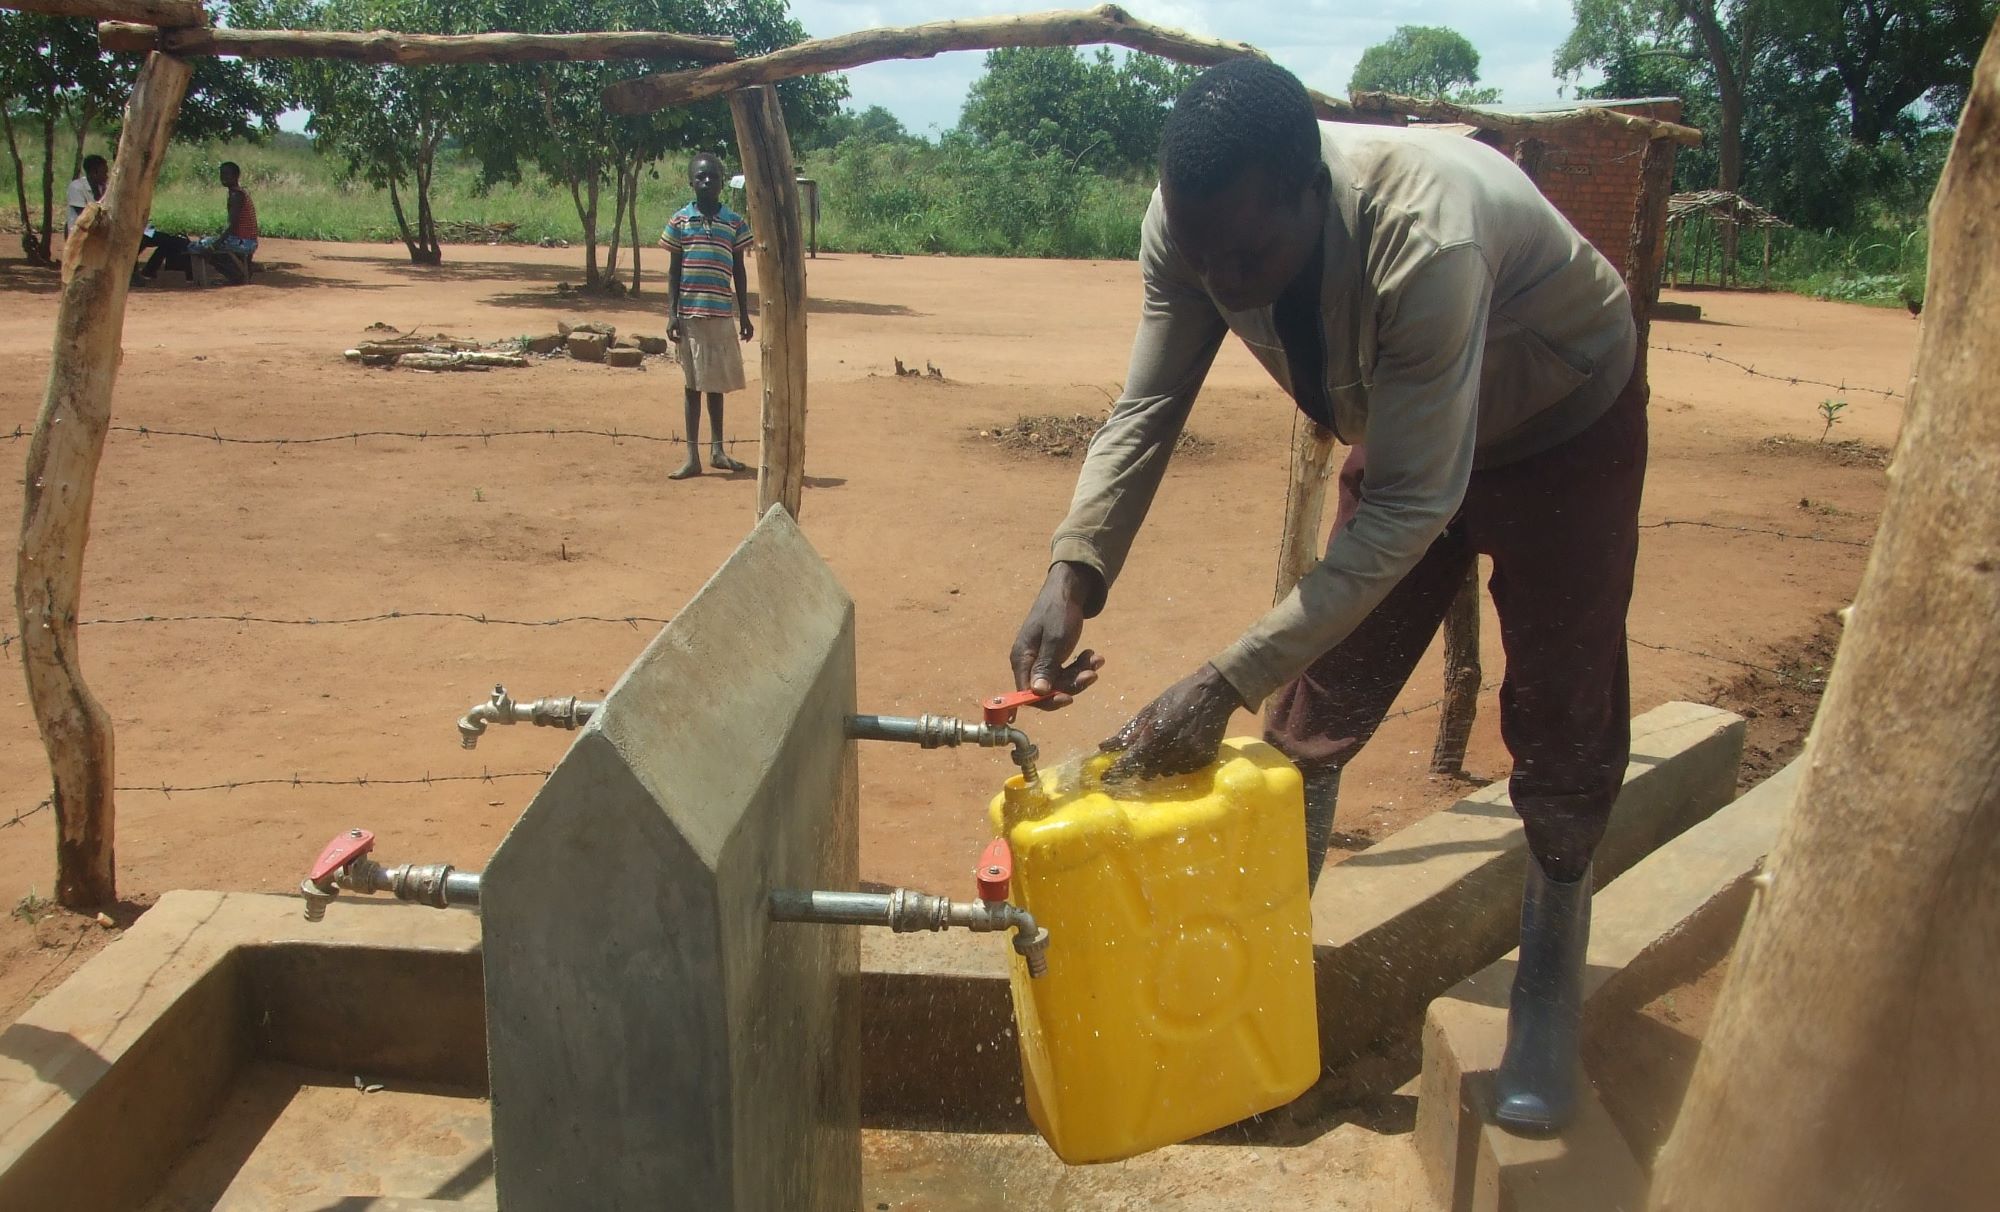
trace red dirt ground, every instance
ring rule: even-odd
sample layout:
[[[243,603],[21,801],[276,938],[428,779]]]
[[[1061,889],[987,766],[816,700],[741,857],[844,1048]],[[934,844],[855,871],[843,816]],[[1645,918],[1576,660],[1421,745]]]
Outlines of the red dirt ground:
[[[671,616],[728,554],[753,519],[753,478],[667,482],[677,448],[633,439],[546,437],[248,446],[114,432],[102,463],[85,584],[85,618],[212,613],[322,618],[396,611],[459,611],[527,620],[574,614]],[[1101,411],[1122,377],[1139,291],[1133,264],[823,256],[810,264],[813,389],[804,527],[857,599],[862,709],[959,712],[1008,683],[1005,654],[1073,485],[1073,460],[1013,452],[977,435],[1030,415]],[[241,290],[158,287],[132,297],[114,422],[246,436],[567,426],[672,434],[680,428],[678,373],[555,362],[471,376],[364,370],[339,357],[373,323],[499,340],[586,316],[647,333],[663,330],[659,296],[588,305],[554,293],[580,259],[573,251],[452,247],[442,269],[414,270],[390,247],[269,242],[258,284]],[[151,788],[275,778],[385,779],[547,769],[567,737],[525,727],[492,733],[475,753],[459,749],[452,721],[500,680],[519,696],[602,693],[655,630],[594,622],[546,629],[400,619],[345,626],[167,623],[85,627],[80,643],[91,684],[116,722],[119,784]],[[1677,697],[1755,704],[1761,692],[1736,661],[1785,666],[1855,590],[1884,492],[1883,470],[1870,458],[1826,458],[1815,406],[1832,391],[1751,377],[1732,367],[1663,348],[1653,355],[1653,459],[1645,519],[1779,530],[1835,543],[1678,524],[1647,530],[1632,618],[1634,711]],[[1031,722],[1048,761],[1090,746],[1167,684],[1223,647],[1269,602],[1292,409],[1245,351],[1226,348],[1191,426],[1207,443],[1176,465],[1108,611],[1086,638],[1110,657],[1104,685],[1072,710]],[[206,792],[125,791],[117,801],[120,892],[140,900],[179,886],[287,891],[328,834],[355,824],[377,829],[385,858],[480,865],[538,784],[513,779],[425,786],[255,787]],[[1654,345],[1722,355],[1780,373],[1900,390],[1909,374],[1917,326],[1902,312],[1712,291],[1696,297],[1709,319],[1655,326]],[[1009,769],[1000,753],[862,750],[864,876],[958,889],[982,839],[984,804]],[[1463,786],[1424,776],[1440,681],[1435,652],[1374,744],[1349,771],[1340,828],[1376,838],[1459,796]],[[0,433],[32,427],[46,379],[55,279],[0,260]],[[30,923],[0,918],[0,1022],[10,1020],[112,933],[95,925]],[[36,807],[47,788],[46,762],[19,681],[0,705],[0,821]],[[55,821],[46,809],[0,829],[0,902],[50,892]],[[1835,437],[1887,447],[1900,425],[1901,400],[1855,393]],[[1467,764],[1483,780],[1506,772],[1489,690]],[[755,438],[754,353],[752,393],[732,397],[731,433]],[[894,378],[893,359],[939,367],[944,380]],[[18,481],[26,440],[3,444]],[[1800,719],[1762,744],[1795,744]],[[1489,618],[1488,679],[1501,667]]]

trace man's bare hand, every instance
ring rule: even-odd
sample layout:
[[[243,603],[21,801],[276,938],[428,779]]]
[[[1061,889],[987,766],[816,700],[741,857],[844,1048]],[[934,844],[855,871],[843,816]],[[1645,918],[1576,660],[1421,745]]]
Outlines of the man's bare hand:
[[[1099,745],[1102,751],[1122,754],[1105,772],[1105,781],[1161,777],[1190,773],[1214,762],[1232,715],[1243,705],[1235,689],[1210,665],[1206,665],[1174,685],[1138,713],[1116,734]]]
[[[1105,660],[1088,648],[1069,659],[1081,635],[1086,603],[1094,599],[1100,589],[1095,572],[1081,565],[1061,561],[1052,566],[1041,591],[1023,623],[1009,657],[1017,689],[1032,689],[1050,697],[1036,705],[1048,710],[1065,706],[1096,681]]]
[[[671,320],[667,330],[667,336],[668,340],[677,344],[683,340],[684,331],[680,319],[676,318]]]
[[[752,322],[746,313],[740,317],[740,337],[743,342],[748,342],[754,339],[755,331]]]

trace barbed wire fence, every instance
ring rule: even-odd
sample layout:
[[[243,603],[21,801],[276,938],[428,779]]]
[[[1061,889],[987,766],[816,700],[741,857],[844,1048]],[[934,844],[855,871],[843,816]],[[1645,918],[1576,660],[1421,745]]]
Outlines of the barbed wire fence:
[[[686,436],[607,428],[547,426],[506,429],[434,430],[373,429],[304,436],[246,436],[145,425],[117,424],[108,429],[144,439],[175,438],[224,446],[309,447],[379,438],[427,442],[536,438],[601,438],[616,444],[626,441],[685,445]],[[654,616],[577,614],[540,619],[516,619],[477,612],[391,609],[367,614],[332,617],[210,613],[136,615],[78,620],[78,627],[144,624],[223,623],[293,627],[365,625],[408,620],[458,621],[484,625],[537,628],[586,623],[664,626],[671,619]],[[366,775],[337,778],[309,777],[299,773],[184,785],[142,783],[114,787],[117,793],[187,794],[264,787],[298,788],[431,786],[548,777],[547,769],[482,770],[478,773],[377,777]],[[1714,352],[1652,343],[1649,350],[1695,357],[1731,366],[1751,376],[1785,384],[1825,387],[1839,392],[1905,399],[1907,392],[1769,371]],[[1697,528],[1859,548],[1872,547],[1872,541],[1692,519],[1669,518],[1640,523],[1640,529]],[[1628,637],[1629,644],[1652,651],[1684,655],[1775,677],[1783,681],[1810,680],[1810,674],[1692,648]],[[54,806],[47,797],[0,823],[0,830],[17,826]],[[1444,697],[1386,714],[1385,720],[1411,717],[1443,706]],[[18,425],[2,437],[18,442],[32,435]],[[7,653],[19,635],[0,634],[0,653]],[[722,443],[730,447],[758,443],[759,438],[732,438]],[[1499,687],[1498,680],[1481,685],[1481,695]]]
[[[1698,350],[1655,343],[1648,343],[1648,352],[1666,352],[1696,357],[1734,367],[1748,375],[1790,385],[1808,385],[1828,388],[1846,394],[1854,393],[1881,396],[1887,398],[1904,398],[1907,392],[1847,383],[1846,381],[1835,382],[1804,376],[1764,370],[1750,364],[1710,351]]]

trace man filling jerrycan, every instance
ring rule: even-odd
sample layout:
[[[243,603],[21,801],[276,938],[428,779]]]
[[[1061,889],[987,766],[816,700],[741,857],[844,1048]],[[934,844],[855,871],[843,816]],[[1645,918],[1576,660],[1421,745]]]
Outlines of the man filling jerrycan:
[[[1032,1121],[1060,1158],[1071,1164],[1114,1161],[1197,1136],[1290,1102],[1315,1082],[1320,1071],[1301,776],[1277,750],[1256,740],[1226,740],[1213,764],[1190,774],[1137,781],[1104,781],[1112,754],[1041,771],[1034,786],[1015,774],[989,808],[997,838],[981,862],[982,891],[1011,874],[1011,897],[1050,933],[1046,975],[1031,981],[1024,958],[1015,956],[1011,981],[1028,1108]],[[1014,708],[1038,697],[1026,692],[990,701],[987,722],[1010,722]]]

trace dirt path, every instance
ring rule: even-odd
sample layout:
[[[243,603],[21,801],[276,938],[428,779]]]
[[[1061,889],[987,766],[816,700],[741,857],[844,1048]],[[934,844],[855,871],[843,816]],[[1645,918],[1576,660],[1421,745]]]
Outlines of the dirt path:
[[[751,478],[666,482],[679,450],[652,441],[557,437],[247,446],[116,433],[103,460],[86,583],[86,618],[213,613],[322,618],[447,610],[527,620],[574,614],[671,616],[724,558],[752,521]],[[1075,463],[1009,454],[975,435],[1028,414],[1100,411],[1121,380],[1139,293],[1133,264],[854,257],[813,261],[811,461],[803,524],[857,599],[863,710],[960,712],[1006,683],[1005,649],[1045,566],[1047,536],[1067,505]],[[354,824],[378,830],[386,857],[479,866],[537,785],[534,777],[396,786],[383,780],[546,769],[563,752],[563,735],[516,728],[461,751],[452,721],[500,680],[519,696],[602,693],[655,630],[600,622],[542,628],[402,619],[332,627],[160,622],[84,629],[88,676],[116,722],[119,782],[132,789],[278,779],[232,791],[121,794],[118,842],[121,888],[133,896],[184,886],[285,891],[329,833]],[[1905,314],[1788,298],[1703,294],[1708,322],[1657,325],[1654,361],[1653,456],[1645,518],[1777,530],[1826,542],[1680,524],[1647,531],[1632,622],[1635,710],[1672,698],[1707,698],[1760,663],[1850,599],[1883,494],[1880,466],[1822,458],[1815,405],[1832,392],[1755,378],[1697,354],[1711,352],[1782,373],[1900,389],[1908,374],[1917,327]],[[584,316],[661,332],[659,298],[577,307],[553,292],[579,259],[571,252],[453,247],[442,270],[414,271],[391,248],[271,242],[258,285],[241,291],[159,288],[133,296],[115,422],[248,437],[569,426],[674,434],[680,427],[678,374],[562,363],[474,376],[362,370],[339,359],[373,322],[495,340]],[[1111,659],[1103,689],[1035,728],[1049,758],[1090,746],[1161,688],[1223,647],[1268,603],[1291,409],[1261,370],[1234,344],[1225,349],[1191,426],[1209,445],[1176,465],[1109,609],[1088,636]],[[1008,769],[998,754],[863,749],[863,873],[870,879],[958,889],[982,839],[984,803]],[[1421,775],[1436,712],[1392,720],[1348,774],[1341,828],[1376,837],[1460,794]],[[0,434],[31,427],[46,376],[54,281],[0,261]],[[0,921],[0,1022],[108,934],[37,931]],[[18,684],[0,706],[0,821],[36,806],[47,783],[43,752]],[[50,890],[54,822],[46,810],[0,830],[0,902]],[[1836,438],[1893,442],[1901,401],[1854,394]],[[1505,773],[1491,692],[1485,694],[1468,765],[1483,778]],[[730,431],[755,438],[755,392],[731,398]],[[1439,693],[1435,654],[1402,700],[1419,709]],[[940,367],[944,381],[893,378],[894,359]],[[371,786],[286,786],[293,775]],[[19,475],[25,440],[0,451]],[[1488,679],[1501,664],[1489,619]]]

